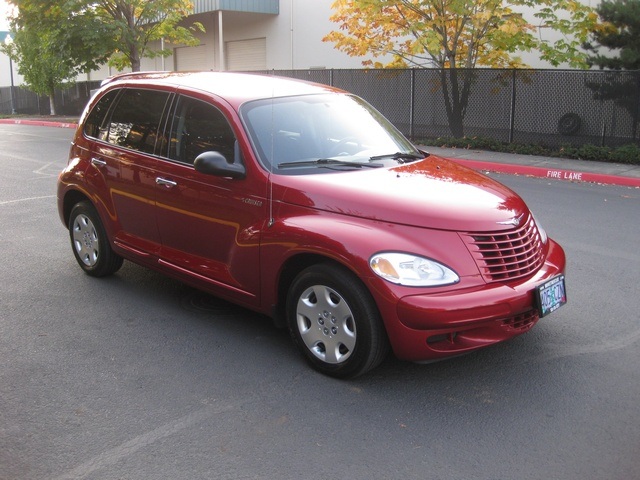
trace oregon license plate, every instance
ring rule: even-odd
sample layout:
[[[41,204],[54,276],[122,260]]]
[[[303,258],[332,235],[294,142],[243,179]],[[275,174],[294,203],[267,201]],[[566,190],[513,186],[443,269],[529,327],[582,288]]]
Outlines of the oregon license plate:
[[[539,310],[539,316],[543,317],[555,311],[567,302],[565,283],[565,279],[564,275],[559,275],[544,283],[538,286],[535,291]]]

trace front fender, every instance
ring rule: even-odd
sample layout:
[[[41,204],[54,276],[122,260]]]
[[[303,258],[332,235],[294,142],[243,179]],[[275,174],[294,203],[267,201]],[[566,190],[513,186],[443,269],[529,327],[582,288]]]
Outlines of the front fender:
[[[369,259],[376,253],[384,251],[398,251],[417,254],[431,258],[453,268],[460,277],[471,277],[480,281],[478,269],[467,249],[456,232],[426,229],[292,206],[281,208],[279,217],[264,233],[261,245],[261,266],[263,305],[277,305],[279,289],[283,280],[283,273],[300,259],[300,269],[323,259],[333,261],[348,268],[363,281],[375,298],[381,296],[398,298],[416,292],[416,288],[394,285],[379,278],[369,269]],[[439,289],[434,287],[431,292],[436,293]]]

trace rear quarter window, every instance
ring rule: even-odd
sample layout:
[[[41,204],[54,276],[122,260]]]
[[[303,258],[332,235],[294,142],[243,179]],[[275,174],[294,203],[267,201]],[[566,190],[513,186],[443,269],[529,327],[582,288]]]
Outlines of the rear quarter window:
[[[146,153],[154,153],[156,142],[160,133],[160,122],[171,93],[161,91],[132,89],[126,88],[117,99],[116,105],[110,109],[108,103],[113,102],[113,98],[109,99],[105,96],[94,108],[96,120],[88,119],[92,123],[85,128],[88,135],[118,146]],[[105,107],[112,112],[102,122],[98,123],[98,119],[103,115]],[[100,125],[97,129],[94,125]],[[89,116],[93,115],[93,110]]]
[[[156,142],[160,133],[160,123],[170,95],[168,92],[148,90],[125,89],[113,110],[108,126],[105,139],[108,143],[146,153],[154,153]]]
[[[108,92],[97,102],[85,120],[84,129],[84,134],[89,137],[105,139],[105,128],[107,120],[107,115],[111,106],[120,90],[115,89]]]

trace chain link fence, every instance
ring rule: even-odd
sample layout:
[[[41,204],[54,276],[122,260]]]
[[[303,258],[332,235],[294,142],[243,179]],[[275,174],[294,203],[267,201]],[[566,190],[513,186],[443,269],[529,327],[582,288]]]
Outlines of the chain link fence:
[[[567,145],[586,145],[617,146],[640,142],[639,122],[640,110],[640,71],[525,70],[475,69],[470,70],[412,69],[391,70],[387,69],[316,69],[310,70],[274,70],[259,72],[305,80],[334,86],[354,93],[367,100],[389,119],[406,135],[414,139],[444,137],[481,137],[512,143],[537,144],[552,147]],[[79,83],[55,93],[57,113],[63,115],[78,115],[90,97],[90,91],[99,86],[100,81]],[[13,105],[18,114],[49,115],[49,99],[16,86],[13,90]],[[7,114],[12,112],[10,87],[0,88],[0,113]]]
[[[385,115],[406,135],[414,139],[444,137],[483,137],[511,143],[538,144],[553,147],[564,145],[586,145],[617,146],[639,142],[640,86],[640,71],[608,71],[492,69],[454,70],[429,69],[409,70],[383,70],[275,70],[267,73],[323,83],[350,91],[366,99]]]

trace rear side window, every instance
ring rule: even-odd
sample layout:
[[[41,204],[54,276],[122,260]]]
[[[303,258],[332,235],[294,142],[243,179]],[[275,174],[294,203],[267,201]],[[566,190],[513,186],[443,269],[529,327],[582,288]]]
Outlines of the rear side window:
[[[100,138],[112,144],[146,153],[154,153],[155,146],[159,133],[161,119],[170,94],[166,92],[147,90],[126,89],[118,101],[105,128],[104,133]]]
[[[102,97],[93,108],[85,121],[84,130],[85,135],[91,137],[104,139],[105,133],[106,116],[117,95],[120,90],[111,90]]]
[[[180,96],[172,121],[168,158],[184,163],[193,164],[196,157],[206,151],[216,151],[220,153],[231,163],[234,159],[234,152],[235,136],[232,129],[223,113],[211,104],[190,97]]]

